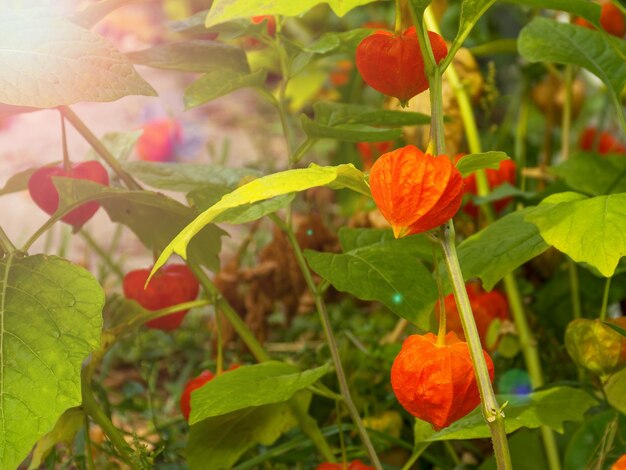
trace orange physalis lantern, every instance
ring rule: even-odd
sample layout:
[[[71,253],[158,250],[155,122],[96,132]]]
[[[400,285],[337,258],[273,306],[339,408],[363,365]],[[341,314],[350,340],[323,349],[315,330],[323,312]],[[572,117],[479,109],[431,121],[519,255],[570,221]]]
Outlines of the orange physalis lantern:
[[[415,27],[411,27],[400,36],[388,31],[377,31],[361,41],[356,50],[356,65],[365,82],[381,93],[398,98],[404,105],[411,98],[428,89],[429,84],[424,67],[424,61]],[[442,37],[436,33],[428,31],[428,35],[435,60],[438,64],[447,54],[447,47]]]
[[[373,165],[370,174],[370,184],[372,195],[381,213],[392,227],[396,238],[428,231],[444,223],[455,215],[461,205],[463,194],[463,180],[460,173],[447,156],[443,155],[438,157],[422,153],[417,147],[409,145],[381,156]]]
[[[460,341],[454,332],[449,332],[445,338],[445,345],[437,346],[437,336],[432,333],[424,335],[411,335],[404,342],[400,352],[394,361],[391,371],[391,384],[398,401],[410,414],[431,424],[435,430],[439,430],[465,416],[480,404],[480,394],[475,376],[467,343]],[[494,368],[490,355],[483,351],[491,380],[493,380]]]

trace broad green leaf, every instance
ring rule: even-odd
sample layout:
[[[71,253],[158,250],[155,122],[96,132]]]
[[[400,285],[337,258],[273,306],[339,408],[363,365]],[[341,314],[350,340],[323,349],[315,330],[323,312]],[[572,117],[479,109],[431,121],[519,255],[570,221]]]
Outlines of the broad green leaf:
[[[465,155],[456,163],[456,167],[464,178],[468,176],[475,171],[483,169],[498,169],[501,161],[509,159],[506,153],[498,151],[490,151],[488,152]]]
[[[0,195],[3,195],[16,192],[22,191],[28,189],[28,182],[32,174],[38,170],[38,168],[29,168],[11,176],[6,182],[4,187],[0,189]]]
[[[550,9],[552,10],[565,11],[582,17],[599,27],[600,5],[586,0],[502,0],[503,2],[523,5],[534,8]]]
[[[375,0],[278,0],[263,2],[258,2],[258,0],[215,0],[206,19],[205,25],[208,27],[231,20],[242,18],[249,18],[253,16],[266,15],[297,16],[308,11],[318,4],[327,4],[337,15],[341,17],[354,8],[375,1]]]
[[[321,124],[331,126],[330,127],[347,124],[362,124],[372,126],[397,127],[424,124],[430,124],[430,116],[421,113],[387,110],[361,105],[357,105],[344,103],[326,102],[319,102],[313,105],[315,116],[315,122]]]
[[[104,303],[104,294],[101,287],[89,272],[63,259],[48,255],[37,255],[28,257],[6,256],[0,260],[0,367],[0,469],[16,469],[29,453],[37,440],[50,431],[65,410],[81,405],[80,373],[83,361],[99,346],[102,326],[102,310]]]
[[[537,193],[534,192],[524,191],[506,182],[497,187],[487,195],[483,197],[473,195],[471,196],[472,202],[476,205],[480,205],[500,200],[509,197],[517,197],[525,199],[530,199],[536,197]]]
[[[142,134],[142,130],[135,130],[137,131],[119,132],[113,132],[105,134],[100,140],[101,142],[114,157],[122,163],[130,156],[138,140]],[[87,152],[86,159],[97,160],[100,158],[96,151],[91,149]]]
[[[186,110],[199,106],[217,98],[224,96],[234,91],[242,88],[260,86],[264,84],[266,77],[266,72],[261,70],[251,73],[241,73],[231,70],[224,69],[220,70],[215,70],[205,74],[187,88],[184,94],[184,102]]]
[[[444,61],[440,66],[445,69],[452,61],[456,53],[463,44],[478,21],[484,14],[495,2],[495,0],[462,0],[461,11],[459,26],[456,36]]]
[[[192,72],[207,72],[229,70],[243,74],[250,72],[245,53],[242,49],[223,43],[207,40],[189,40],[181,42],[161,44],[148,49],[127,53],[126,56],[134,63],[158,68]]]
[[[608,402],[616,409],[625,414],[626,414],[626,369],[623,369],[613,374],[612,374],[604,385],[604,389]],[[616,325],[606,324],[610,327],[614,327]]]
[[[552,173],[564,179],[568,186],[574,190],[582,192],[593,196],[614,193],[626,192],[626,159],[622,156],[611,156],[601,157],[597,155],[589,153],[575,153],[567,160],[558,165],[551,168]]]
[[[299,111],[310,103],[318,94],[328,79],[327,72],[316,67],[307,67],[306,69],[289,80],[285,93],[285,97],[289,104],[289,108],[292,113]]]
[[[305,250],[305,256],[312,270],[330,282],[337,290],[349,293],[363,300],[378,300],[396,314],[412,322],[422,330],[428,330],[430,322],[430,316],[437,297],[437,288],[431,274],[419,260],[419,249],[412,253],[406,243],[394,240],[365,246],[342,253],[322,253],[309,250]]]
[[[216,217],[215,222],[216,223],[242,224],[257,220],[269,214],[271,214],[285,207],[293,201],[295,197],[295,192],[289,194],[283,195],[264,201],[256,203],[243,205],[226,211]]]
[[[515,463],[515,470],[532,470],[545,469],[549,468],[546,458],[539,430],[521,429],[507,439],[511,456],[511,460]],[[497,465],[492,454],[479,468],[479,470],[497,470]]]
[[[392,231],[387,229],[357,228],[341,227],[338,234],[341,247],[344,253],[355,249],[377,244],[392,243],[399,249],[406,250],[417,255],[422,259],[432,262],[433,250],[433,243],[424,236],[416,236],[404,237],[400,239],[395,239]],[[436,245],[437,252],[439,252],[439,245]]]
[[[364,179],[364,175],[351,164],[345,164],[332,167],[322,167],[313,165],[305,169],[299,169],[289,170],[269,175],[252,181],[238,188],[225,196],[217,203],[205,211],[183,229],[169,244],[163,251],[154,266],[153,273],[162,266],[171,255],[176,253],[186,259],[187,255],[187,246],[195,235],[218,216],[228,210],[291,193],[302,191],[315,187],[336,184],[340,182],[343,187],[359,188],[362,193],[369,194],[369,189]]]
[[[61,207],[66,203],[87,200],[97,200],[108,214],[111,220],[125,225],[132,230],[146,247],[157,252],[163,250],[175,235],[194,219],[196,212],[192,209],[162,194],[149,191],[129,191],[123,189],[103,186],[86,180],[54,177],[53,179],[60,195]],[[220,238],[225,232],[213,225],[204,226],[201,235],[189,246],[189,258],[216,272],[219,268]]]
[[[605,277],[612,276],[621,257],[626,253],[626,193],[588,198],[580,193],[558,193],[547,198],[534,210],[527,213],[524,220],[536,226],[545,242],[571,257],[574,261],[586,263],[594,267]]]
[[[432,2],[432,0],[409,0],[410,4],[420,19],[423,18],[424,13],[426,9]]]
[[[29,470],[35,470],[40,468],[44,463],[43,461],[51,451],[57,444],[63,443],[70,447],[77,433],[84,425],[84,420],[85,414],[81,407],[74,407],[65,411],[57,421],[53,429],[41,438],[35,446],[29,466]]]
[[[288,402],[274,403],[243,409],[226,414],[206,419],[191,426],[186,451],[186,460],[190,470],[205,470],[209,461],[211,469],[222,470],[231,469],[240,457],[248,450],[259,444],[265,446],[270,446],[283,434],[296,426],[298,422],[292,411],[292,406],[300,406],[307,410],[312,396],[309,392],[300,391]]]
[[[169,28],[178,33],[193,36],[200,35],[204,36],[210,33],[218,33],[220,40],[230,40],[241,36],[247,34],[249,30],[255,29],[258,25],[251,23],[249,19],[241,19],[227,22],[207,28],[204,24],[209,10],[203,10],[187,18],[181,20],[173,21],[168,24]]]
[[[518,41],[519,53],[530,62],[547,62],[578,65],[585,68],[594,74],[604,82],[615,103],[619,103],[618,98],[626,83],[626,62],[623,58],[626,54],[626,44],[602,32],[589,29],[566,23],[561,23],[545,18],[536,17],[526,26],[522,29]],[[623,112],[620,106],[618,112]]]
[[[81,27],[62,17],[56,16],[48,10],[32,9],[0,10],[0,63],[12,65],[3,67],[0,73],[0,102],[14,105],[47,108],[87,101],[113,101],[128,95],[140,95],[155,96],[157,92],[137,74],[129,60],[101,36]]]
[[[626,452],[626,416],[613,410],[607,410],[591,417],[584,422],[572,436],[566,449],[563,464],[563,470],[576,470],[598,468],[608,470],[611,464]],[[605,466],[597,464],[604,459]]]
[[[498,395],[498,404],[509,403],[504,409],[505,417],[505,427],[507,434],[515,431],[523,427],[530,428],[537,428],[541,426],[546,426],[558,432],[563,433],[563,422],[568,421],[582,421],[587,410],[598,403],[590,394],[581,390],[568,387],[556,387],[536,392],[527,395]],[[482,413],[481,409],[478,407],[470,414],[430,437],[428,441],[435,441],[457,439],[468,439],[485,438],[491,435]]]
[[[155,188],[172,191],[187,192],[202,189],[207,189],[227,192],[234,189],[247,179],[260,176],[262,174],[257,170],[246,168],[232,168],[214,165],[183,163],[161,163],[140,161],[122,162],[123,169],[147,185]]]
[[[491,290],[496,283],[506,275],[526,262],[544,252],[549,247],[543,240],[538,230],[533,224],[525,222],[524,218],[532,209],[528,208],[507,215],[468,238],[459,244],[457,250],[464,277],[467,280],[478,276],[487,290]]]
[[[341,141],[352,142],[376,142],[388,140],[394,140],[400,138],[402,134],[401,129],[386,129],[373,127],[360,124],[343,124],[335,126],[330,126],[317,123],[309,118],[305,114],[301,114],[301,124],[304,131],[308,137],[314,139],[329,138]]]
[[[223,415],[246,408],[289,401],[295,393],[312,385],[329,371],[329,366],[325,365],[314,369],[303,371],[293,365],[276,361],[270,361],[250,366],[243,366],[216,377],[191,394],[191,412],[189,422],[192,425],[207,418]]]
[[[353,54],[360,42],[366,37],[372,33],[372,29],[360,28],[347,31],[337,32],[333,31],[324,33],[321,37],[311,44],[303,48],[303,50],[317,54],[327,54],[331,53],[335,54],[344,53],[348,53]]]

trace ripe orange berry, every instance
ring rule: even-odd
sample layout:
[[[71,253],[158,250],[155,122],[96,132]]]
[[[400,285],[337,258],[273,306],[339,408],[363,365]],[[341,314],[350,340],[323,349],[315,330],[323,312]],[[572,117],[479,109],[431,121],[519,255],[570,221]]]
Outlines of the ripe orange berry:
[[[361,41],[356,50],[356,65],[365,82],[373,88],[384,94],[398,98],[404,106],[413,97],[429,88],[428,80],[424,68],[424,61],[417,36],[415,27],[410,27],[400,37],[388,31],[377,31]],[[447,54],[447,47],[443,38],[436,33],[428,31],[428,35],[436,62],[439,63]]]
[[[606,2],[602,4],[600,19],[600,23],[602,27],[606,32],[619,38],[623,37],[626,31],[626,22],[623,14],[619,8],[610,2]]]
[[[463,180],[460,173],[447,156],[443,155],[436,157],[421,152],[417,147],[410,145],[382,155],[373,165],[370,174],[370,186],[373,197],[381,213],[392,227],[396,238],[402,237],[427,231],[441,225],[454,216],[460,207],[463,195]]]
[[[435,430],[439,430],[465,416],[480,404],[480,395],[471,360],[467,343],[460,341],[455,332],[449,332],[446,336],[446,345],[437,346],[437,336],[431,333],[424,335],[412,335],[405,340],[400,352],[394,361],[391,371],[391,382],[393,390],[399,402],[410,414],[431,424]],[[491,380],[493,380],[494,367],[490,356],[483,350]]]

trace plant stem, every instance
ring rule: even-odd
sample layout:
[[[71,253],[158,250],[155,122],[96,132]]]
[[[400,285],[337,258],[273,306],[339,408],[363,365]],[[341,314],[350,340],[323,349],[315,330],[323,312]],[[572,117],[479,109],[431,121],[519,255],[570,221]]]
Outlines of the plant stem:
[[[395,0],[395,24],[394,31],[396,36],[401,36],[402,32],[402,17],[401,10],[402,12],[401,4],[401,0]]]
[[[85,443],[86,463],[88,470],[95,470],[95,466],[93,456],[92,444],[89,432],[90,430],[90,425],[89,418],[85,413],[84,417],[85,439]]]
[[[446,345],[446,321],[447,321],[444,297],[441,276],[439,270],[439,261],[436,252],[436,244],[433,242],[432,248],[436,282],[438,291],[438,315],[439,323],[437,339],[437,346],[442,347]]]
[[[271,360],[269,355],[264,349],[250,330],[230,304],[221,294],[215,285],[198,265],[194,263],[188,262],[189,267],[199,281],[206,293],[212,298],[216,299],[215,310],[219,309],[231,324],[239,336],[258,362],[265,362]],[[322,456],[329,462],[334,462],[335,458],[333,453],[320,430],[315,420],[303,409],[298,405],[294,403],[290,403],[290,407],[294,414],[302,431],[308,436],[315,445]]]
[[[565,66],[564,77],[565,96],[562,113],[562,121],[561,126],[562,130],[561,139],[561,155],[563,160],[567,160],[569,158],[570,148],[570,136],[572,112],[572,91],[574,71],[574,67],[570,64]]]
[[[571,295],[572,309],[573,317],[577,319],[582,317],[581,301],[580,296],[579,281],[576,263],[572,259],[568,257],[568,266],[569,280]]]
[[[459,312],[461,321],[475,372],[483,408],[483,415],[490,429],[496,462],[498,470],[507,470],[512,468],[504,425],[504,414],[498,404],[492,387],[491,380],[473,315],[456,251],[454,225],[450,222],[440,229],[441,236],[440,241],[444,254],[446,265]]]
[[[81,374],[82,407],[86,414],[92,418],[101,428],[119,452],[122,459],[133,469],[140,469],[144,467],[137,465],[134,451],[128,444],[121,433],[113,424],[96,401],[92,394],[91,385],[87,367],[83,367]]]
[[[604,289],[601,308],[599,318],[602,321],[606,321],[609,294],[612,277],[608,277],[605,283],[605,287]]]
[[[61,106],[59,109],[62,114],[83,137],[106,163],[107,163],[116,174],[125,184],[130,190],[142,190],[141,185],[135,181],[131,175],[125,172],[118,161],[84,123],[68,106]]]
[[[2,228],[0,226],[0,249],[2,253],[6,255],[14,253],[18,251],[14,244],[11,241]]]
[[[272,217],[286,234],[293,250],[298,264],[303,275],[308,288],[314,297],[315,303],[329,347],[334,365],[339,384],[340,390],[352,419],[356,427],[373,465],[378,470],[382,469],[379,459],[355,405],[352,399],[350,389],[345,374],[339,353],[338,348],[331,325],[325,303],[314,281],[299,244],[291,227],[281,222],[277,217]]]
[[[81,229],[80,233],[83,238],[88,245],[97,253],[104,262],[120,279],[124,279],[124,273],[120,266],[112,260],[111,256],[100,246],[90,234],[89,232],[84,229]]]
[[[65,123],[65,119],[62,113],[60,113],[61,126],[62,142],[63,166],[64,170],[67,172],[71,172],[71,163],[69,157],[67,142],[66,128]]]

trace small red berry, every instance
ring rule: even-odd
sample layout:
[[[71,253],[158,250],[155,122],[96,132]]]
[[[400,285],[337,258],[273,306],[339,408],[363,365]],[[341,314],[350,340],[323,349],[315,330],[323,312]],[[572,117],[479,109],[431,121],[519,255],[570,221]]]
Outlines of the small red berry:
[[[374,467],[372,467],[363,463],[359,460],[354,460],[348,464],[342,463],[323,463],[317,466],[316,470],[373,470]]]
[[[411,335],[404,342],[400,352],[394,361],[391,371],[391,382],[393,390],[399,402],[410,414],[431,424],[435,430],[439,430],[465,416],[480,404],[480,396],[467,343],[460,341],[455,332],[449,332],[446,336],[446,345],[437,346],[437,336],[431,333],[424,335]],[[493,364],[488,354],[483,351],[491,379],[493,380]]]
[[[600,23],[602,27],[606,32],[619,38],[623,37],[626,31],[626,23],[624,15],[620,9],[609,1],[603,3],[601,8]]]
[[[198,376],[194,378],[189,380],[186,384],[184,389],[181,395],[180,402],[180,408],[183,415],[188,422],[190,414],[191,408],[191,392],[201,387],[208,382],[214,378],[215,376],[211,371],[205,370]]]
[[[614,153],[626,154],[626,146],[619,141],[609,133],[605,131],[599,131],[593,127],[588,127],[582,132],[579,143],[580,149],[587,151],[597,151],[598,154],[603,155]]]
[[[377,31],[361,41],[356,50],[356,65],[365,82],[373,88],[384,94],[398,98],[405,105],[411,98],[428,89],[429,84],[424,67],[424,61],[417,36],[415,27],[410,27],[400,37],[388,31]],[[435,33],[429,31],[428,35],[436,62],[439,63],[447,54],[447,46],[442,37]]]
[[[155,162],[168,162],[174,159],[176,146],[182,142],[182,128],[178,121],[168,118],[151,121],[143,126],[143,133],[137,141],[136,150],[141,160]]]
[[[360,142],[356,144],[357,149],[362,159],[363,165],[365,169],[370,169],[376,159],[383,154],[391,151],[394,145],[394,141],[373,142]]]
[[[109,182],[109,177],[105,168],[98,161],[90,161],[71,165],[70,171],[66,171],[63,165],[49,166],[38,169],[31,176],[28,183],[29,192],[34,202],[49,215],[55,213],[59,205],[59,194],[52,180],[53,176],[65,177],[92,181],[107,186]],[[79,229],[96,213],[100,206],[99,202],[87,202],[64,216],[61,220],[73,226],[75,231]]]
[[[194,300],[197,296],[199,291],[199,283],[193,274],[186,265],[178,265],[174,264],[163,267],[153,277],[144,291],[144,285],[150,274],[150,269],[133,270],[125,275],[123,282],[124,295],[128,299],[135,300],[145,309],[155,311],[185,302]],[[146,327],[164,330],[173,330],[179,326],[188,310],[183,310],[147,322]]]
[[[487,168],[486,172],[489,188],[492,190],[500,186],[505,183],[508,183],[514,187],[516,180],[516,165],[514,161],[510,160],[502,160],[497,170]],[[477,195],[478,191],[477,188],[476,175],[473,173],[464,179],[465,193],[468,194]],[[463,211],[475,218],[478,214],[478,207],[469,200],[463,207]],[[493,203],[495,209],[498,213],[505,208],[511,201],[511,196],[498,200]]]

